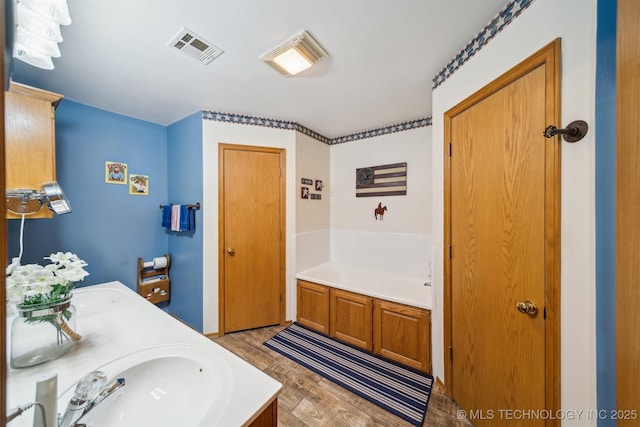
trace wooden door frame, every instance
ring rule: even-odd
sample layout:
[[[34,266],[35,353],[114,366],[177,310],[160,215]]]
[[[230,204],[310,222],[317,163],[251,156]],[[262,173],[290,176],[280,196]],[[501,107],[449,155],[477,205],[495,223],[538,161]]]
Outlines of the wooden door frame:
[[[561,362],[560,355],[561,346],[560,337],[560,224],[561,190],[560,136],[546,140],[545,159],[545,275],[545,302],[546,320],[545,325],[546,409],[555,411],[560,409],[561,388],[560,377]],[[444,113],[444,153],[447,153],[451,138],[451,122],[454,117],[538,67],[545,64],[546,80],[546,122],[560,127],[560,86],[561,42],[558,38],[454,107]],[[452,356],[452,265],[449,249],[452,237],[451,222],[451,157],[445,154],[444,165],[444,295],[444,354],[445,392],[450,398],[454,397]],[[547,420],[547,426],[558,425],[558,420]],[[541,136],[544,129],[540,129]]]
[[[638,409],[640,386],[640,369],[638,362],[640,347],[637,337],[640,330],[640,310],[638,306],[640,299],[640,289],[638,285],[640,275],[638,245],[640,241],[640,220],[638,216],[638,208],[640,201],[640,191],[637,186],[640,175],[640,151],[638,147],[638,133],[637,108],[640,97],[640,82],[637,76],[640,51],[640,30],[637,25],[637,20],[640,16],[640,5],[634,0],[618,0],[617,8],[616,99],[616,263],[615,267],[616,287],[616,405],[620,413],[618,423],[619,427],[637,425],[637,418],[628,416],[629,411]]]
[[[224,151],[229,150],[258,152],[279,154],[280,164],[280,179],[279,184],[280,206],[280,269],[280,324],[284,325],[286,321],[286,207],[286,150],[282,148],[230,144],[226,143],[218,143],[218,228],[219,232],[218,239],[219,253],[218,262],[218,295],[219,328],[218,336],[223,336],[225,332],[225,250],[225,229],[224,194],[225,183],[224,178]]]

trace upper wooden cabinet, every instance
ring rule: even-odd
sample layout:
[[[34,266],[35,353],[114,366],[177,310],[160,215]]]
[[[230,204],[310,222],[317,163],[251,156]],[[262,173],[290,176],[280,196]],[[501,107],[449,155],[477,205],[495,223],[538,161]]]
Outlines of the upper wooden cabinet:
[[[56,180],[55,138],[55,109],[62,98],[62,95],[11,82],[8,92],[5,92],[5,144],[6,188],[11,189],[25,188],[40,191],[43,183],[51,182]],[[27,218],[50,218],[54,215],[45,207],[36,213],[28,215]],[[7,212],[6,218],[20,218],[20,216]]]

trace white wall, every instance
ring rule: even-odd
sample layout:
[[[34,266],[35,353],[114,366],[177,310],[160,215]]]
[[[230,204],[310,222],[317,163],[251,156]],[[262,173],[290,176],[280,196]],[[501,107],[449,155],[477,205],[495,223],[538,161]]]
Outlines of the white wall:
[[[297,217],[295,239],[294,239],[296,258],[295,273],[302,271],[330,260],[330,219],[329,212],[331,183],[330,178],[330,146],[301,133],[296,133],[296,179],[295,177]],[[321,180],[324,186],[320,191],[315,191],[315,185],[303,185],[309,188],[311,193],[321,195],[321,200],[304,199],[300,198],[301,185],[301,177],[313,180]],[[287,301],[294,319],[297,308],[297,300],[294,295]]]
[[[331,172],[331,220],[330,251],[331,261],[419,276],[426,282],[431,282],[433,259],[433,248],[431,236],[432,162],[431,126],[419,128],[331,146],[330,158]],[[407,194],[403,196],[371,197],[355,197],[355,173],[357,168],[397,163],[407,162]],[[374,211],[379,202],[388,208],[382,220],[375,220]]]
[[[209,120],[203,120],[203,276],[203,332],[206,334],[219,332],[218,289],[218,143],[284,148],[286,153],[286,257],[287,319],[293,319],[295,315],[291,310],[291,303],[295,298],[295,285],[294,280],[295,252],[294,248],[296,216],[296,191],[300,189],[296,184],[296,132],[292,131],[265,127],[243,125]]]
[[[436,251],[435,289],[438,306],[442,306],[443,200],[443,116],[445,112],[556,38],[562,37],[562,127],[577,118],[589,122],[589,134],[581,141],[574,144],[562,143],[561,287],[561,400],[563,409],[587,410],[596,408],[595,277],[595,175],[594,162],[595,74],[595,40],[596,0],[536,0],[533,4],[440,86],[433,92],[433,235]],[[437,312],[433,318],[434,374],[443,378],[444,373],[442,312]],[[562,425],[596,425],[595,421],[583,420],[563,420]]]
[[[384,232],[431,234],[432,219],[431,212],[432,186],[431,167],[432,160],[431,147],[431,127],[427,126],[401,132],[331,146],[331,229],[339,229]],[[355,198],[355,172],[357,168],[396,163],[407,162],[407,196],[371,197]],[[376,221],[373,212],[379,202],[387,206],[383,221]]]

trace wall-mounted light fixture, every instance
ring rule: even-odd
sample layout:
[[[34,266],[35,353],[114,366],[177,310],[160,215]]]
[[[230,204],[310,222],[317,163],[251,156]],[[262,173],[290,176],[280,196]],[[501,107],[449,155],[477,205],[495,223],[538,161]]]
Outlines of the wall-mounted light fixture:
[[[11,212],[20,215],[29,215],[37,212],[46,205],[52,212],[59,215],[71,212],[72,210],[70,205],[58,183],[56,181],[43,184],[42,192],[31,189],[6,189],[6,201],[7,209]]]
[[[60,25],[71,25],[71,20],[68,9],[67,0],[17,0],[15,21],[16,25],[15,42],[13,56],[22,61],[36,67],[50,70],[54,68],[51,57],[60,57],[60,51],[58,45],[63,39],[61,34]]]
[[[291,76],[296,74],[309,68],[318,61],[328,56],[327,52],[323,49],[317,41],[306,31],[302,31],[291,39],[259,58],[285,76]]]

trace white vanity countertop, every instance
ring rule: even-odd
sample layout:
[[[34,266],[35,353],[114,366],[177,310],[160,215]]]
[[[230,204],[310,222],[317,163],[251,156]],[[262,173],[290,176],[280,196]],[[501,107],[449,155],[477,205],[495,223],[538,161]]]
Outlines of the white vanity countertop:
[[[143,298],[121,283],[116,281],[77,289],[72,302],[77,308],[76,331],[83,336],[71,352],[54,361],[29,368],[9,370],[7,381],[7,408],[12,408],[19,405],[34,401],[36,380],[57,373],[59,397],[84,375],[122,356],[149,348],[173,344],[195,345],[202,351],[206,351],[215,362],[228,367],[232,383],[224,386],[228,398],[216,421],[216,426],[241,426],[249,423],[276,399],[282,388],[282,384],[214,342],[177,320]],[[109,297],[105,303],[92,307],[82,303],[82,293],[88,291],[102,291]],[[34,409],[30,410],[9,423],[8,427],[32,426]],[[7,337],[7,354],[10,350],[9,337]],[[11,328],[11,319],[7,319],[7,329]],[[58,406],[58,413],[65,410]]]

